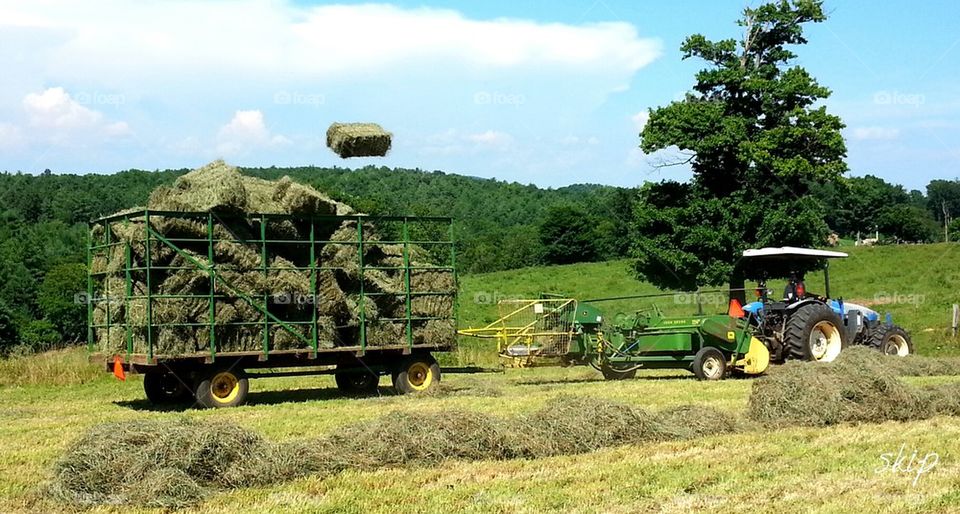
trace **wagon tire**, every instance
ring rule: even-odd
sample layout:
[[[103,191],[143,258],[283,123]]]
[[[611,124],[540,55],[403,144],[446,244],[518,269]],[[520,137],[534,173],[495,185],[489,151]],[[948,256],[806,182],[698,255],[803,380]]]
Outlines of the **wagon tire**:
[[[378,374],[367,371],[338,372],[334,374],[335,382],[339,390],[345,394],[352,395],[366,395],[374,393],[378,390],[380,377]]]
[[[196,399],[199,405],[206,408],[223,408],[240,406],[246,402],[249,390],[249,382],[245,373],[241,370],[214,368],[203,373],[196,387]]]
[[[149,402],[154,405],[165,405],[179,403],[188,400],[191,396],[191,391],[183,377],[178,375],[172,371],[153,370],[145,372],[144,376],[143,385],[145,394]]]
[[[434,358],[428,354],[410,356],[402,361],[393,374],[393,384],[396,391],[400,394],[422,393],[436,387],[439,383],[441,378],[440,367]]]

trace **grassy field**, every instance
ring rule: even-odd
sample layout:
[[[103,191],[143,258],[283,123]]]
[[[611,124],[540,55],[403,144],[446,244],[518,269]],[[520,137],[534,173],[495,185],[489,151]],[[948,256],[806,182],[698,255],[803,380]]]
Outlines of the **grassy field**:
[[[428,467],[356,471],[216,494],[194,509],[199,512],[505,512],[687,512],[700,509],[722,512],[746,509],[761,512],[958,512],[960,501],[960,418],[941,417],[919,422],[751,431],[692,440],[618,447],[587,454],[534,460],[454,462]],[[64,351],[33,357],[0,361],[0,513],[70,510],[45,498],[41,490],[52,475],[52,466],[70,442],[91,425],[114,420],[195,418],[233,421],[275,440],[293,440],[331,433],[349,423],[367,420],[393,411],[442,412],[457,408],[502,415],[531,412],[557,396],[584,396],[621,401],[654,411],[680,404],[707,405],[744,415],[752,379],[702,383],[681,372],[648,373],[628,382],[605,382],[590,368],[509,369],[502,373],[445,376],[444,381],[455,393],[431,397],[397,397],[383,384],[379,398],[351,399],[340,397],[329,377],[266,379],[253,383],[250,404],[233,410],[156,410],[144,401],[138,376],[121,383],[85,364],[81,351]],[[947,336],[950,304],[960,301],[950,284],[959,283],[960,253],[945,245],[890,248],[855,248],[851,258],[832,267],[833,288],[847,299],[873,303],[915,333],[919,348],[926,354],[957,354],[957,344]],[[654,291],[630,278],[626,261],[534,269],[463,277],[462,322],[476,326],[495,318],[495,299],[551,292],[588,298]],[[491,347],[467,340],[453,359],[460,363],[493,363]],[[937,466],[918,476],[916,461],[908,472],[906,461],[893,472],[888,464],[901,449],[907,457],[937,454]],[[906,379],[915,384],[953,381],[945,376]],[[690,309],[688,300],[668,297],[669,309]],[[611,303],[609,309],[628,310],[637,306],[632,302]],[[95,512],[132,511],[127,507],[98,507]]]

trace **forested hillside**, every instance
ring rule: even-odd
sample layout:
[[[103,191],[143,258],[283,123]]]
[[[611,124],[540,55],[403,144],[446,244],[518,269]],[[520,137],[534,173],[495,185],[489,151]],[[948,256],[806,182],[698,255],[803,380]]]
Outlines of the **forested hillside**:
[[[468,273],[502,270],[545,263],[616,258],[626,255],[632,190],[596,185],[580,185],[557,189],[543,189],[529,185],[416,170],[396,170],[370,167],[357,170],[310,168],[243,169],[245,173],[273,180],[285,175],[314,186],[368,214],[450,215],[456,219],[459,271]],[[171,183],[188,170],[148,171],[132,170],[111,175],[27,174],[0,173],[0,340],[10,346],[14,341],[27,348],[39,349],[84,338],[85,311],[74,297],[85,290],[86,224],[89,220],[144,203],[155,186]]]

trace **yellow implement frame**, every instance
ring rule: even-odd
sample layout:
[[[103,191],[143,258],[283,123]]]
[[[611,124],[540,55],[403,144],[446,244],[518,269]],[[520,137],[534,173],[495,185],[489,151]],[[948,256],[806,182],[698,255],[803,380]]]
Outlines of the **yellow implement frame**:
[[[516,365],[522,367],[532,365],[537,358],[548,357],[558,357],[568,353],[574,333],[573,322],[577,306],[576,300],[564,298],[503,300],[497,303],[500,318],[484,327],[458,330],[459,335],[496,340],[498,353],[501,357],[511,360]]]

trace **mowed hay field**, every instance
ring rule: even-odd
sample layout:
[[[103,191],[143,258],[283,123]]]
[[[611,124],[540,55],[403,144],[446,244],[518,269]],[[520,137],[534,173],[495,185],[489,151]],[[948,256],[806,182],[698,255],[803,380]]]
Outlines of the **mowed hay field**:
[[[206,512],[530,512],[688,512],[692,510],[780,512],[841,512],[869,510],[883,512],[960,512],[960,418],[943,416],[921,421],[806,428],[755,429],[700,438],[615,447],[579,455],[500,461],[450,462],[434,465],[345,472],[214,494],[187,511]],[[432,414],[464,409],[508,418],[532,412],[558,398],[587,397],[621,402],[653,412],[684,404],[709,406],[744,418],[753,380],[739,379],[705,384],[682,372],[641,373],[635,381],[605,382],[590,368],[509,369],[502,373],[444,376],[445,394],[426,397],[397,397],[382,382],[381,397],[354,399],[341,397],[328,377],[268,379],[253,382],[250,405],[230,410],[154,410],[143,398],[139,377],[121,383],[85,364],[81,351],[68,351],[0,362],[0,512],[69,511],[75,509],[51,501],[43,492],[58,458],[86,429],[104,422],[147,419],[173,421],[183,418],[237,423],[274,441],[296,441],[334,433],[348,425],[393,412]],[[960,301],[948,284],[960,283],[952,270],[960,269],[960,253],[945,245],[853,249],[854,258],[835,263],[831,273],[834,290],[850,300],[885,300],[878,295],[925,294],[923,302],[877,305],[917,335],[917,347],[926,355],[957,354],[957,344],[947,336],[950,304]],[[479,325],[495,316],[494,299],[547,292],[566,293],[583,298],[654,291],[630,279],[626,261],[523,270],[462,277],[462,325]],[[492,363],[492,346],[464,341],[458,353],[444,357],[445,364]],[[937,465],[918,477],[916,470],[892,472],[888,464],[902,448],[906,457],[937,454]],[[950,384],[954,377],[904,378],[911,385]],[[98,506],[93,512],[149,511],[127,506]],[[811,291],[817,279],[808,276]]]

